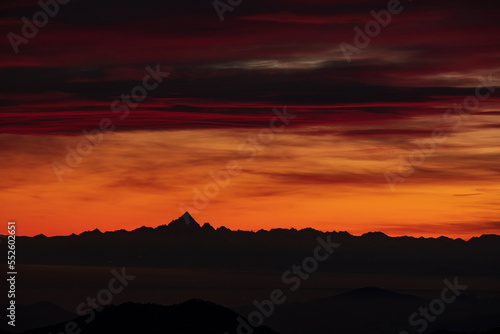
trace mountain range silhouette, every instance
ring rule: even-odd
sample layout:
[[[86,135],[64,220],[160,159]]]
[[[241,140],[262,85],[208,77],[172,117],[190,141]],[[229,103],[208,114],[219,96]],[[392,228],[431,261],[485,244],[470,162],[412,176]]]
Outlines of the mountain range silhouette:
[[[440,238],[390,237],[380,232],[368,233],[356,237],[346,232],[323,232],[308,228],[300,230],[293,229],[279,229],[252,231],[233,231],[223,227],[215,229],[208,223],[201,226],[186,212],[184,215],[168,224],[155,227],[143,227],[130,231],[121,230],[103,233],[96,229],[76,235],[51,237],[40,235],[33,237],[17,237],[18,261],[25,264],[115,266],[182,268],[216,268],[284,270],[298,259],[309,255],[317,243],[316,238],[329,236],[333,242],[342,244],[332,257],[321,266],[322,271],[335,272],[448,276],[467,275],[500,277],[500,235],[484,235],[465,241],[461,239]]]
[[[121,230],[103,233],[97,229],[76,235],[49,237],[42,235],[31,237],[16,237],[16,254],[21,273],[17,282],[20,293],[28,289],[33,300],[47,300],[46,289],[61,292],[72,306],[81,302],[80,285],[92,275],[100,282],[108,282],[111,268],[125,267],[140,272],[140,277],[126,290],[137,299],[124,297],[125,303],[105,307],[90,324],[85,323],[85,316],[79,317],[52,304],[46,303],[18,307],[18,332],[30,334],[64,333],[67,321],[73,318],[83,333],[199,333],[236,334],[239,314],[244,318],[256,308],[251,303],[231,309],[219,305],[222,299],[240,301],[232,296],[250,287],[265,287],[267,294],[280,283],[281,274],[313,254],[319,238],[340,244],[333,254],[319,266],[313,277],[319,281],[308,281],[304,290],[310,298],[287,302],[276,307],[274,312],[254,333],[304,334],[398,333],[402,331],[417,333],[408,323],[409,316],[423,306],[428,306],[431,299],[386,288],[398,285],[402,279],[406,285],[431,279],[433,295],[438,297],[444,278],[465,277],[475,285],[449,305],[425,333],[447,330],[439,333],[480,333],[497,334],[500,326],[500,296],[494,282],[500,282],[500,235],[484,235],[465,241],[461,239],[440,238],[390,237],[378,231],[356,236],[340,231],[324,232],[313,229],[277,229],[253,231],[234,231],[224,227],[214,228],[208,223],[199,225],[188,212],[168,224],[154,228],[145,226],[131,231]],[[139,304],[136,299],[150,301],[157,294],[167,295],[178,287],[185,293],[199,299],[183,298],[186,302],[169,306],[162,306],[169,297],[156,304]],[[377,282],[385,288],[370,286],[335,294],[329,292],[341,281],[354,278],[359,282]],[[212,290],[219,304],[201,300],[197,294]],[[90,285],[85,292],[95,295],[95,285]],[[67,285],[69,277],[75,281]],[[489,284],[488,288],[481,286],[485,282]],[[7,329],[3,323],[0,332]],[[28,272],[37,278],[27,277]],[[326,287],[324,294],[317,293]],[[330,283],[339,276],[337,283]],[[472,290],[481,290],[478,295]]]

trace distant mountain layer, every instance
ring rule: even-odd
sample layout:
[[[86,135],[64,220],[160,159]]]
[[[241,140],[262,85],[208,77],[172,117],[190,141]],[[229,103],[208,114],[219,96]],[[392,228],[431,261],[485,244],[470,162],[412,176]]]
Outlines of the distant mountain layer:
[[[312,229],[273,229],[269,231],[232,231],[223,227],[215,229],[207,223],[201,227],[188,213],[169,224],[154,228],[142,227],[132,231],[121,230],[103,233],[97,230],[76,235],[56,237],[17,237],[17,261],[24,264],[157,267],[221,268],[286,270],[290,265],[312,254],[318,244],[317,237],[342,244],[329,259],[321,264],[321,271],[361,273],[406,274],[415,275],[446,275],[500,276],[500,235],[485,235],[467,240],[444,238],[389,237],[379,232],[365,234],[361,236],[354,236],[346,232],[334,232],[326,233]]]
[[[118,306],[106,306],[101,311],[79,317],[69,322],[62,322],[56,325],[25,331],[24,334],[41,334],[54,333],[107,334],[111,333],[134,334],[142,333],[147,334],[173,333],[180,334],[223,334],[227,332],[231,334],[236,334],[240,325],[237,319],[239,315],[233,311],[213,303],[200,300],[191,300],[180,304],[169,306],[150,304],[124,303]],[[253,334],[278,334],[264,325],[254,329]],[[0,332],[2,334],[8,332]]]

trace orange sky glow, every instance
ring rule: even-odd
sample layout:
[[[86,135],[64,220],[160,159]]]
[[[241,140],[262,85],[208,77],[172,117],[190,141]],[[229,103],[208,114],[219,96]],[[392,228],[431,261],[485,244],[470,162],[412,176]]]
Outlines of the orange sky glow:
[[[473,115],[459,131],[450,134],[446,141],[436,145],[435,152],[427,157],[421,166],[392,192],[384,177],[385,172],[397,172],[400,156],[408,156],[416,146],[412,137],[406,143],[388,142],[385,136],[372,136],[357,140],[339,135],[339,128],[334,126],[291,127],[276,135],[257,151],[254,159],[249,159],[248,151],[237,151],[247,138],[258,133],[259,129],[221,129],[165,131],[144,131],[105,134],[104,141],[71,172],[65,174],[62,183],[58,180],[50,163],[64,160],[66,146],[76,145],[81,137],[54,136],[2,135],[0,139],[5,143],[3,185],[0,195],[1,211],[0,220],[17,220],[19,235],[67,235],[97,228],[104,231],[163,225],[180,216],[184,210],[189,211],[199,223],[210,222],[214,227],[225,226],[231,229],[254,230],[276,228],[313,228],[325,231],[347,231],[356,235],[372,231],[381,231],[392,236],[402,235],[463,238],[499,232],[497,204],[500,198],[500,184],[494,171],[500,135],[496,130],[476,129],[480,123],[500,121],[500,116]],[[216,185],[211,175],[223,172],[230,161],[238,165],[239,173],[230,177],[226,185]],[[426,125],[438,122],[437,116],[426,116],[417,121]],[[394,122],[393,128],[405,126]],[[14,154],[22,148],[24,155]],[[205,198],[195,197],[201,192]],[[212,184],[207,193],[205,186]]]

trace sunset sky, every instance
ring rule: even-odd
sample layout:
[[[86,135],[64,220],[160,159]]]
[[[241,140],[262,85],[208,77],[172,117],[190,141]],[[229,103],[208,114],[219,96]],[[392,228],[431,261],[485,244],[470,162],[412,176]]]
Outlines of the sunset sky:
[[[356,235],[378,230],[390,235],[469,237],[500,232],[500,30],[498,1],[401,1],[401,13],[392,15],[390,23],[346,62],[340,43],[355,44],[356,26],[363,30],[373,18],[369,11],[387,10],[387,1],[343,0],[243,1],[220,19],[212,1],[124,1],[70,0],[35,35],[17,46],[17,54],[8,38],[10,32],[22,36],[23,20],[42,10],[35,0],[2,0],[0,7],[0,145],[2,152],[0,195],[0,221],[16,220],[19,235],[64,235],[96,229],[106,231],[167,224],[187,210],[200,223],[246,230],[311,227],[326,231],[347,231]],[[148,68],[170,73],[126,116],[113,110],[112,103],[142,84]],[[96,130],[103,119],[109,119],[115,130],[90,137],[103,141],[58,177],[53,166],[67,165],[68,146],[74,150],[87,139],[81,132]],[[213,175],[225,175],[228,164],[235,167],[226,184],[216,186]],[[465,102],[480,101],[471,113],[455,107]],[[404,167],[410,156],[423,158],[412,168]],[[422,155],[420,143],[433,143],[435,148]],[[386,179],[388,175],[400,177],[392,189]],[[280,120],[274,117],[285,112],[290,116]]]

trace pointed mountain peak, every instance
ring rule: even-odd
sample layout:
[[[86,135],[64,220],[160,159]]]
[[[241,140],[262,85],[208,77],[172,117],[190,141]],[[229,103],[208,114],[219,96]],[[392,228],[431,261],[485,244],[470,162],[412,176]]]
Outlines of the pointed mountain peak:
[[[193,222],[197,224],[193,217],[191,216],[189,212],[186,211],[180,218],[184,219],[185,221],[190,223]]]
[[[168,226],[169,229],[182,230],[189,230],[199,228],[201,227],[188,212],[185,212],[182,216],[177,219],[172,221]]]

